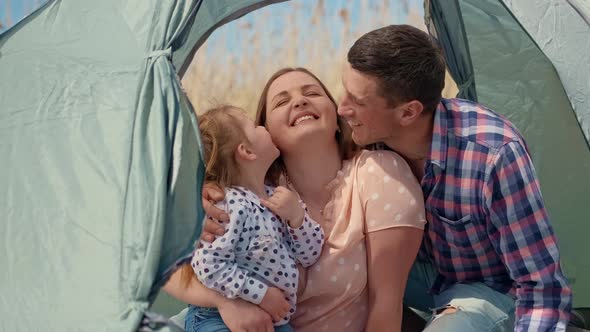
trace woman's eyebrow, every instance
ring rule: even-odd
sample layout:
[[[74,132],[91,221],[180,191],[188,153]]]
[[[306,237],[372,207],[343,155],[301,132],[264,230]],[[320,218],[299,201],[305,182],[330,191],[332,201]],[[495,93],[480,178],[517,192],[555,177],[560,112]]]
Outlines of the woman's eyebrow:
[[[301,91],[306,91],[310,89],[315,88],[321,89],[321,87],[319,85],[315,84],[306,84],[301,86]],[[286,91],[281,91],[281,92],[277,94],[271,99],[271,103],[274,103],[275,99],[288,95],[288,92]]]
[[[274,103],[275,99],[279,98],[277,97],[282,97],[288,94],[287,91],[283,91],[277,94],[271,99],[271,103]]]
[[[301,87],[302,92],[303,91],[313,88],[318,88],[322,89],[321,88],[319,85],[315,84],[306,84]]]

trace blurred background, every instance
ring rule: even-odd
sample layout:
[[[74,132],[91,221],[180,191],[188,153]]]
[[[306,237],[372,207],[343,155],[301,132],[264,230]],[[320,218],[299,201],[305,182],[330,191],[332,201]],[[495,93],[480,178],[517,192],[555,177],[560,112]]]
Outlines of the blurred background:
[[[315,73],[327,86],[337,99],[341,96],[340,72],[348,49],[357,38],[368,31],[393,23],[408,23],[424,29],[422,0],[329,0],[300,0],[272,5],[249,14],[216,30],[198,52],[183,79],[183,84],[196,109],[201,110],[209,108],[219,103],[230,103],[244,108],[252,114],[255,110],[258,97],[267,79],[276,71],[284,66],[303,66]]]
[[[357,38],[368,31],[390,24],[410,24],[425,30],[423,18],[423,0],[294,0],[286,2],[274,4],[253,12],[216,30],[196,53],[191,65],[182,79],[185,90],[197,112],[222,104],[231,104],[244,108],[250,115],[254,114],[258,97],[267,79],[278,69],[288,66],[303,66],[315,73],[327,86],[338,101],[341,95],[340,73],[348,49]],[[45,0],[0,0],[0,32],[4,31],[30,13],[44,4]],[[455,96],[457,89],[449,77],[445,91],[445,96]]]

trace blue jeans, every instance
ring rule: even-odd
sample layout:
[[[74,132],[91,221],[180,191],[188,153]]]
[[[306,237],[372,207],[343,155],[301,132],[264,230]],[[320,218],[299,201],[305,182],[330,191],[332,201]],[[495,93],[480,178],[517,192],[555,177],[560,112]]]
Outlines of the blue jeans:
[[[436,271],[431,264],[417,260],[413,266],[408,279],[404,300],[404,304],[412,309],[425,318],[429,319],[425,331],[430,332],[464,331],[495,332],[514,331],[514,323],[515,300],[509,295],[500,293],[482,283],[456,284],[437,295],[427,294],[437,275]],[[456,308],[456,312],[443,314],[439,313],[448,307]]]
[[[231,332],[230,331],[223,321],[220,314],[216,308],[199,307],[195,306],[189,306],[189,309],[186,315],[185,322],[185,331],[188,332]],[[279,326],[275,326],[275,332],[294,332],[294,331],[289,324]]]

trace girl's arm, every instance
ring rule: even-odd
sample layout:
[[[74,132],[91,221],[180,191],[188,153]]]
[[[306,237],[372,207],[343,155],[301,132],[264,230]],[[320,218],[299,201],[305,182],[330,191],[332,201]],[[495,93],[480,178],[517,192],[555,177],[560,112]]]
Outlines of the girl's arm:
[[[230,221],[226,226],[225,234],[216,238],[212,243],[203,242],[201,247],[196,250],[191,263],[197,278],[205,287],[213,289],[223,294],[229,298],[240,298],[255,304],[259,304],[267,293],[268,285],[251,276],[249,272],[237,264],[236,257],[236,252],[241,253],[246,251],[251,235],[247,228],[250,222],[251,207],[244,203],[239,203],[233,190],[229,188],[226,208],[230,213]]]
[[[288,236],[288,244],[297,261],[304,267],[308,267],[315,263],[319,259],[324,242],[324,232],[320,225],[308,214],[307,209],[306,208],[303,222],[301,226],[297,228],[292,228],[287,224]]]
[[[272,196],[267,199],[260,199],[261,203],[282,219],[286,226],[288,234],[285,238],[291,251],[294,255],[296,259],[302,266],[307,267],[315,263],[320,256],[324,241],[324,232],[320,225],[309,215],[306,207],[299,199],[299,195],[295,192],[283,186],[279,186],[274,189]]]

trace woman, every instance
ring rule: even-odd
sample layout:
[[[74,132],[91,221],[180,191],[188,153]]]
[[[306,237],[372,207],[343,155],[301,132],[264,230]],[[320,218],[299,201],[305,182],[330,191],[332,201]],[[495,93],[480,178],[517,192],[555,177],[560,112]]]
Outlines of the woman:
[[[281,154],[267,175],[267,180],[276,185],[281,177],[298,193],[307,206],[311,215],[323,228],[327,238],[317,264],[302,272],[296,312],[291,322],[296,331],[399,331],[401,327],[403,294],[407,277],[420,245],[425,221],[421,191],[407,164],[396,153],[385,151],[363,151],[355,153],[348,126],[337,118],[335,101],[318,78],[304,68],[287,68],[279,71],[269,79],[261,95],[256,118],[259,125],[265,125]],[[251,314],[264,315],[242,303],[224,299],[215,299],[197,285],[182,296],[173,278],[165,288],[173,295],[184,301],[203,306],[210,305],[218,307],[227,327],[239,329],[245,314],[237,315],[230,310],[237,305]],[[224,219],[207,201],[205,207],[209,215]],[[207,200],[218,200],[219,193],[208,189]],[[208,231],[219,231],[209,222]],[[254,330],[250,325],[243,330]]]

